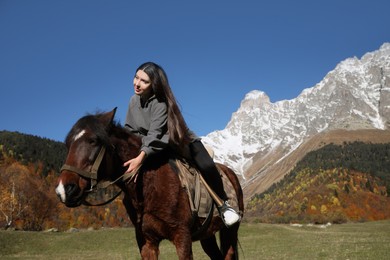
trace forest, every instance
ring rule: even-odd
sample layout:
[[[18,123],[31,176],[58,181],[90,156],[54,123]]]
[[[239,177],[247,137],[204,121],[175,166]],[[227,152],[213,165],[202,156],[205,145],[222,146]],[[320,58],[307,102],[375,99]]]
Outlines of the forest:
[[[39,231],[54,228],[60,230],[67,230],[74,227],[79,228],[95,228],[117,226],[131,226],[121,200],[121,196],[111,203],[103,207],[89,207],[83,206],[71,209],[66,207],[60,202],[55,193],[55,187],[59,171],[66,157],[66,144],[48,139],[16,132],[0,131],[0,228],[10,228],[20,230],[28,230]],[[91,199],[100,202],[111,193],[93,195]]]
[[[295,166],[293,170],[280,181],[261,194],[256,194],[249,203],[247,209],[247,216],[260,222],[283,223],[297,222],[302,223],[342,223],[350,221],[365,221],[390,219],[390,143],[380,144],[375,144],[359,142],[354,142],[341,145],[329,144],[318,150],[310,152]]]
[[[40,175],[47,176],[50,171],[59,169],[63,163],[66,156],[66,148],[64,143],[58,142],[45,138],[41,138],[36,136],[23,134],[16,132],[0,131],[0,149],[4,152],[0,154],[0,159],[4,156],[11,157],[22,164],[27,165],[31,163],[42,167],[40,170]]]
[[[271,223],[290,223],[295,222],[318,223],[342,223],[350,221],[367,221],[385,219],[390,219],[390,144],[375,144],[355,142],[341,145],[330,144],[316,151],[310,152],[298,163],[294,169],[279,182],[274,184],[265,192],[254,196],[247,205],[244,220]],[[0,131],[0,229],[10,229],[39,231],[54,228],[60,230],[66,230],[73,228],[127,227],[132,225],[121,202],[122,195],[108,205],[100,207],[89,207],[83,206],[70,209],[61,204],[54,191],[59,171],[66,157],[66,148],[64,143],[16,132]],[[100,202],[116,191],[111,190],[104,194],[96,194],[90,199]]]

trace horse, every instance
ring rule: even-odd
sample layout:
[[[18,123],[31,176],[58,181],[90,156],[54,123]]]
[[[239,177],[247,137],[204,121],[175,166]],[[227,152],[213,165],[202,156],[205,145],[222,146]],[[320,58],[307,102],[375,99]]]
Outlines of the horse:
[[[59,175],[55,190],[61,201],[68,207],[76,207],[84,204],[89,193],[97,187],[102,181],[109,181],[118,187],[124,195],[122,201],[128,215],[135,229],[135,233],[141,259],[158,259],[160,242],[166,238],[174,244],[179,259],[184,260],[193,259],[192,242],[199,240],[204,251],[211,259],[238,259],[238,250],[237,250],[239,222],[229,227],[225,226],[220,216],[216,215],[211,216],[208,226],[204,227],[205,218],[195,217],[191,211],[188,194],[182,186],[177,173],[169,161],[172,156],[171,152],[161,152],[156,156],[150,156],[144,162],[136,177],[130,179],[124,177],[127,168],[123,166],[124,162],[138,155],[141,145],[141,138],[137,135],[130,132],[114,120],[116,108],[111,111],[85,115],[79,119],[69,132],[65,140],[68,151],[67,157]],[[217,164],[231,182],[237,196],[239,212],[244,213],[243,193],[237,175],[229,168],[221,164]],[[215,235],[219,231],[220,248]],[[197,237],[192,236],[197,231]]]

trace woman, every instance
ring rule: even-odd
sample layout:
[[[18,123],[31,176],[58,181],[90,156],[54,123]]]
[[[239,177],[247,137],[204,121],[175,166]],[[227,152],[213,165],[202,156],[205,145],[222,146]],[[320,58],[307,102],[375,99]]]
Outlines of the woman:
[[[221,178],[215,164],[200,140],[194,137],[189,130],[182,115],[169,85],[168,79],[163,69],[158,65],[151,62],[143,63],[137,70],[133,82],[135,95],[131,97],[124,126],[132,132],[142,136],[142,145],[138,156],[124,163],[124,166],[128,167],[127,172],[131,172],[140,167],[146,157],[160,152],[169,147],[185,158],[191,157],[208,184],[213,190],[225,203],[221,206],[217,208],[225,225],[230,226],[240,220],[238,213],[227,204],[227,196],[224,190]]]

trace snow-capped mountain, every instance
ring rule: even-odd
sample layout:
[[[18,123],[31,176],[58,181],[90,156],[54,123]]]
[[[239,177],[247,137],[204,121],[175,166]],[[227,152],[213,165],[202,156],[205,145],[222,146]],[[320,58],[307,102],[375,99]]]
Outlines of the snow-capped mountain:
[[[224,163],[232,168],[245,179],[245,170],[251,166],[253,156],[260,153],[264,155],[271,152],[276,148],[283,151],[281,160],[293,151],[308,138],[324,131],[335,129],[390,129],[390,43],[384,43],[379,50],[365,54],[361,59],[355,57],[347,59],[338,64],[335,69],[327,74],[324,79],[313,87],[304,90],[297,98],[290,100],[285,100],[272,103],[266,93],[256,90],[252,91],[246,95],[239,108],[232,116],[230,121],[224,130],[213,132],[202,138],[203,142],[213,147],[216,161]]]

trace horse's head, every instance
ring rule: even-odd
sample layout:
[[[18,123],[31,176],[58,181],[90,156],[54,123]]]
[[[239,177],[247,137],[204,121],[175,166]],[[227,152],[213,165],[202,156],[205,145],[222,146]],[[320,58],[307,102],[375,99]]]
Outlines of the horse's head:
[[[116,110],[116,108],[110,112],[94,115],[88,115],[79,119],[68,134],[65,141],[68,150],[68,154],[65,163],[61,169],[61,171],[56,188],[56,192],[62,202],[69,207],[76,207],[82,204],[87,195],[103,177],[104,167],[108,167],[107,165],[110,160],[105,149],[112,149],[109,138],[109,133]]]

